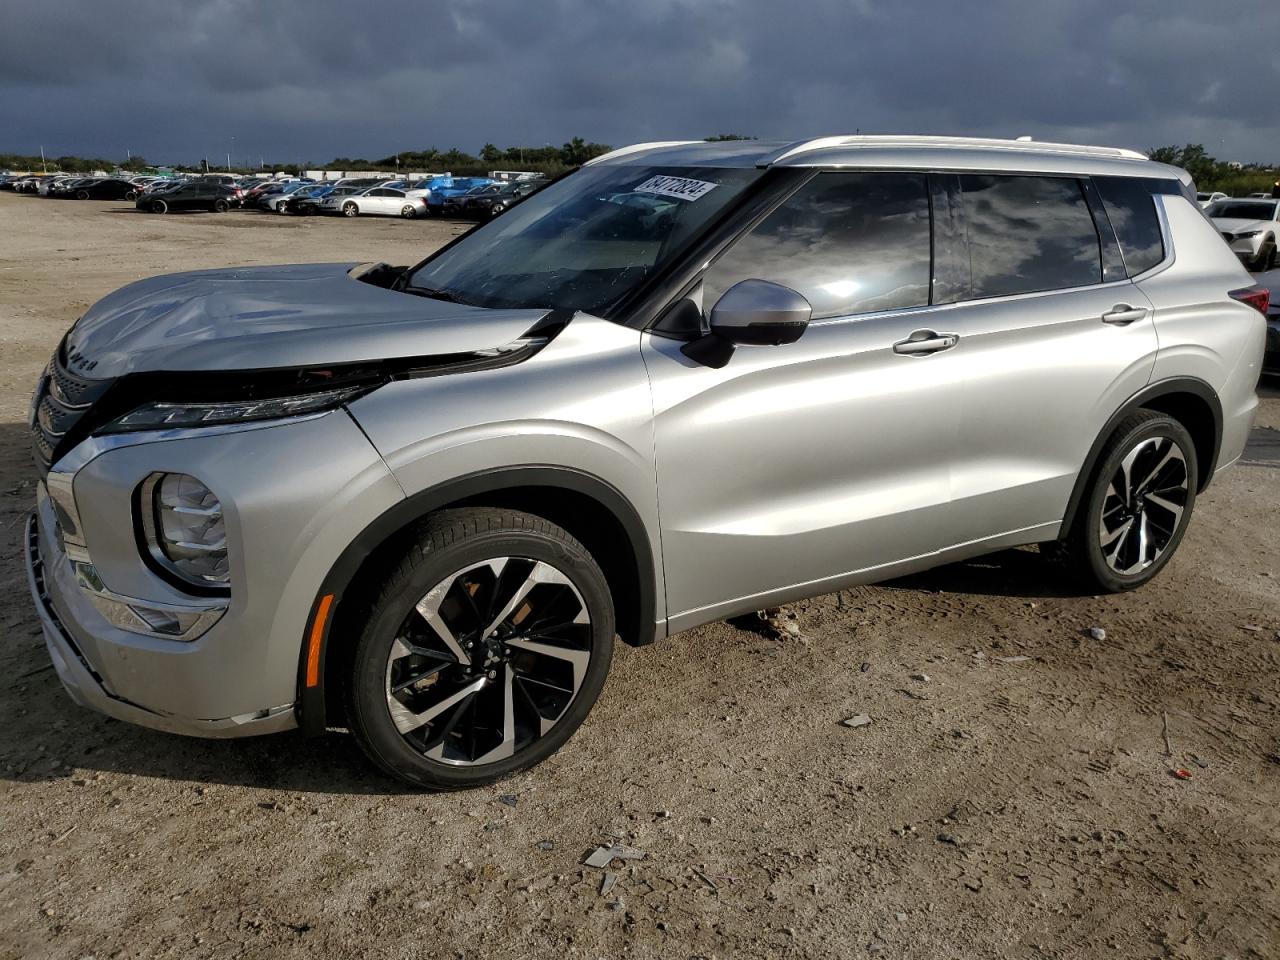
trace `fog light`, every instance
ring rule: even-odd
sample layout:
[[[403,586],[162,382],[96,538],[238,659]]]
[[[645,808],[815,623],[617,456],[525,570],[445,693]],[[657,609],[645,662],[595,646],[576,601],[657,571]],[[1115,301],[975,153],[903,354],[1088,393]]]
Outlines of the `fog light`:
[[[153,474],[144,481],[140,493],[140,504],[146,545],[153,559],[162,567],[191,584],[210,587],[226,586],[229,581],[229,568],[224,521],[221,504],[213,493],[195,477],[183,474]]]

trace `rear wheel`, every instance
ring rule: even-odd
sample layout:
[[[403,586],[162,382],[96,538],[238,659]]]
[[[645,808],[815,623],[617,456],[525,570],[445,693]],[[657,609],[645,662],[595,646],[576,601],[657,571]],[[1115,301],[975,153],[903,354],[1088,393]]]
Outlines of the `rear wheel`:
[[[217,213],[224,213],[229,210],[230,206],[227,200],[223,199],[218,199],[214,201],[213,207],[213,211]]]
[[[75,197],[79,200],[85,200],[89,199],[89,195],[88,191],[84,190],[78,190]]]
[[[158,214],[164,214],[168,212],[168,206],[166,202],[162,200],[155,200],[151,205],[151,212]]]
[[[131,201],[136,200],[138,195],[136,191],[130,190],[125,193],[124,199]]]
[[[416,215],[416,211],[413,205],[407,204],[401,208],[400,215],[403,218],[412,218]]]
[[[562,746],[583,721],[601,691],[611,659],[614,634],[613,606],[603,573],[586,549],[566,531],[537,516],[510,510],[478,508],[441,511],[425,524],[421,538],[374,598],[352,660],[347,699],[351,729],[367,755],[389,774],[414,785],[438,789],[460,789],[492,782],[542,761]]]
[[[506,209],[505,204],[499,202],[491,205],[489,212],[491,217],[495,217],[502,213]]]
[[[359,213],[357,204],[353,202],[348,202],[343,205],[342,210],[343,215],[349,217],[356,217]]]
[[[1195,503],[1198,480],[1198,466],[1194,442],[1183,424],[1165,414],[1146,409],[1137,411],[1122,422],[1101,452],[1097,468],[1083,499],[1066,542],[1066,555],[1074,571],[1089,585],[1108,592],[1126,591],[1147,583],[1169,562],[1185,534]]]

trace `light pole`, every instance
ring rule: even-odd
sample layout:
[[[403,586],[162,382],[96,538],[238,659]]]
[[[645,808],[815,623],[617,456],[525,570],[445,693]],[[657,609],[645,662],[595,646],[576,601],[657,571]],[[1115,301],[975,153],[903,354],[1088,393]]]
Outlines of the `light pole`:
[[[231,155],[234,151],[234,146],[235,138],[233,135],[230,139],[230,149],[227,155],[227,170],[229,174],[231,171]]]

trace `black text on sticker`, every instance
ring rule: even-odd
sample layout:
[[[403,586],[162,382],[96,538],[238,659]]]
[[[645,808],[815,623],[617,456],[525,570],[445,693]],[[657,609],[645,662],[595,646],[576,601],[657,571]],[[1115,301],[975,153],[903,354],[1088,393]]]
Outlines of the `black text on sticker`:
[[[632,189],[636,193],[650,193],[685,200],[695,200],[715,188],[717,184],[693,179],[665,176],[655,176]]]

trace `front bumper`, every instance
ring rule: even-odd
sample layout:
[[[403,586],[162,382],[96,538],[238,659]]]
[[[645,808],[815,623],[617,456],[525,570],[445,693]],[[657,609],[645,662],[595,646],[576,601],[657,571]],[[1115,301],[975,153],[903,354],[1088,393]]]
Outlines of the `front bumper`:
[[[266,710],[220,719],[196,719],[151,710],[108,692],[101,676],[85,657],[63,625],[53,600],[56,592],[62,600],[74,598],[74,584],[60,583],[58,573],[65,565],[66,559],[53,539],[41,544],[40,516],[38,511],[29,517],[24,551],[29,588],[40,620],[47,650],[58,677],[72,700],[82,706],[126,722],[171,733],[210,738],[226,738],[279,732],[297,726],[292,703]],[[50,567],[46,567],[43,556],[50,553]]]
[[[230,737],[274,732],[296,726],[300,659],[308,620],[319,588],[338,555],[367,524],[404,496],[385,464],[345,411],[224,430],[213,427],[91,438],[67,453],[50,470],[28,532],[26,555],[30,586],[52,661],[74,701],[119,719],[170,732],[207,737]],[[153,472],[189,472],[208,484],[223,504],[232,563],[232,588],[220,611],[180,635],[163,636],[128,618],[131,611],[195,608],[198,602],[148,568],[136,538],[133,499],[141,481]]]

